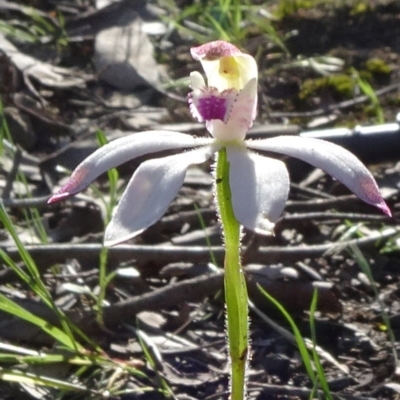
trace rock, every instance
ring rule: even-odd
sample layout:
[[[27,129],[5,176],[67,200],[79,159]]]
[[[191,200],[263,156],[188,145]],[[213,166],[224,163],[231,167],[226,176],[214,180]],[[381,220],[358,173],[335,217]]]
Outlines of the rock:
[[[158,67],[153,55],[153,46],[147,35],[142,29],[142,21],[138,16],[133,20],[123,25],[116,26],[102,30],[96,37],[95,44],[95,65],[100,79],[117,88],[125,92],[131,91],[141,86],[157,86],[159,78]]]

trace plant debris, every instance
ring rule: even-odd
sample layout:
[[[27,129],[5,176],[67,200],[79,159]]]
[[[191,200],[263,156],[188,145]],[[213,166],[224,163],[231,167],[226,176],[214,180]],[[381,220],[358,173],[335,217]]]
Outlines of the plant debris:
[[[86,192],[53,206],[46,202],[79,162],[98,147],[102,136],[110,140],[138,131],[172,129],[198,136],[206,135],[202,125],[194,122],[186,108],[187,77],[194,67],[187,50],[212,28],[200,26],[189,13],[186,24],[169,19],[177,9],[170,9],[161,1],[90,2],[37,0],[21,2],[0,1],[0,88],[2,101],[1,198],[21,243],[26,248],[55,304],[76,326],[75,334],[85,353],[60,347],[49,328],[66,328],[59,316],[20,276],[32,272],[6,225],[0,231],[1,268],[0,277],[0,398],[127,398],[225,399],[228,395],[228,371],[224,330],[222,247],[220,225],[214,208],[210,163],[191,169],[179,194],[163,218],[133,240],[105,251],[101,243],[114,188],[119,195],[143,158],[119,166],[115,181],[103,175]],[[367,1],[366,8],[345,2],[340,6],[316,1],[313,9],[300,2],[290,11],[278,0],[272,5],[255,2],[254,20],[269,26],[268,35],[245,20],[239,45],[259,58],[261,84],[258,123],[250,133],[254,138],[272,135],[317,135],[309,129],[343,128],[340,137],[334,129],[325,137],[351,149],[368,163],[394,216],[390,220],[350,195],[347,189],[320,171],[297,161],[287,160],[293,184],[285,213],[276,226],[275,236],[265,237],[243,231],[243,260],[251,301],[251,360],[248,384],[250,399],[293,399],[323,396],[310,382],[289,326],[275,306],[260,293],[259,285],[276,298],[290,312],[311,350],[310,306],[315,292],[318,296],[314,327],[318,352],[333,397],[352,400],[397,399],[400,392],[398,354],[400,347],[399,203],[400,169],[398,159],[400,72],[399,24],[400,8],[396,1]],[[9,298],[27,314],[19,319],[5,308]],[[353,73],[372,87],[375,94],[365,92]],[[174,4],[181,13],[192,2],[178,0]],[[387,124],[377,125],[381,111]]]

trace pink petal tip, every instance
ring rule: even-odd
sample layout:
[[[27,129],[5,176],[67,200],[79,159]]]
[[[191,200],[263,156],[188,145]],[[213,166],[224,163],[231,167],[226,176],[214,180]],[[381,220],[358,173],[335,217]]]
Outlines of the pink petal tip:
[[[243,54],[239,49],[230,43],[221,40],[217,40],[204,44],[200,46],[191,48],[190,50],[192,57],[196,60],[202,60],[202,59],[210,61],[219,59],[222,57],[230,56],[234,56]]]
[[[71,194],[68,192],[63,192],[55,194],[48,199],[47,204],[52,204],[62,200],[70,196]]]
[[[381,211],[387,215],[387,216],[392,217],[392,215],[391,211],[385,202],[385,201],[382,200],[382,202],[376,206],[381,210],[383,210]]]

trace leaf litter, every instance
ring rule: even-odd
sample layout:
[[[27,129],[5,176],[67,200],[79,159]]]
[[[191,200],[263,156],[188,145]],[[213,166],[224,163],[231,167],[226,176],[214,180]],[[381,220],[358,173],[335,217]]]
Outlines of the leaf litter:
[[[98,343],[111,360],[144,360],[144,345],[155,364],[139,364],[157,391],[164,378],[177,398],[225,399],[228,376],[226,366],[221,264],[223,248],[218,221],[212,202],[212,189],[208,166],[191,169],[185,184],[164,218],[133,241],[107,251],[107,271],[111,274],[103,304],[102,325],[93,312],[99,291],[98,268],[110,182],[103,177],[84,193],[57,206],[46,206],[46,199],[78,163],[98,146],[94,133],[101,128],[110,141],[131,131],[159,128],[185,130],[190,134],[204,134],[203,128],[190,119],[184,99],[187,89],[179,85],[167,90],[165,82],[186,77],[192,68],[185,54],[194,41],[174,31],[159,16],[162,9],[142,1],[135,4],[124,0],[93,9],[87,5],[64,4],[65,31],[70,40],[58,53],[47,39],[28,44],[10,35],[0,35],[2,104],[11,138],[3,127],[2,179],[2,201],[58,305],[76,325]],[[345,399],[394,398],[398,392],[398,368],[392,355],[399,350],[400,307],[397,210],[398,206],[399,164],[383,154],[371,167],[395,216],[389,221],[355,199],[335,181],[303,164],[288,162],[294,183],[285,215],[277,225],[275,237],[265,238],[244,231],[244,262],[254,310],[252,317],[252,356],[249,380],[250,398],[309,398],[312,389],[295,345],[289,338],[290,330],[273,305],[259,293],[258,284],[279,300],[295,319],[304,337],[311,337],[308,312],[315,289],[319,297],[315,326],[321,359],[332,393]],[[296,53],[308,57],[316,55],[342,60],[340,67],[362,67],[368,59],[379,57],[393,68],[386,80],[376,75],[372,77],[388,122],[395,120],[399,81],[399,50],[394,39],[397,27],[391,21],[400,11],[394,2],[373,4],[373,11],[363,15],[353,14],[345,6],[337,12],[325,9],[323,18],[329,30],[339,24],[350,45],[342,47],[333,33],[327,41],[315,34],[301,40],[311,27],[318,29],[319,10],[304,10],[276,23],[280,31],[287,32],[294,28],[300,32],[285,42],[292,54],[290,69],[280,67],[281,61],[270,60],[264,71],[260,119],[274,125],[275,134],[290,129],[288,119],[299,132],[311,125],[321,127],[375,123],[367,99],[339,97],[332,89],[316,90],[311,98],[301,101],[299,93],[306,79],[315,79],[321,72],[296,61]],[[26,321],[2,313],[0,328],[2,343],[48,353],[54,346],[54,339]],[[57,324],[57,316],[35,297],[4,262],[0,275],[0,292],[21,306],[50,323]],[[138,390],[150,382],[133,374],[123,377],[116,374],[108,382],[118,381],[121,389],[116,398],[127,398],[129,390],[136,390],[138,398],[147,398],[146,391]],[[3,394],[28,398],[51,396],[52,390],[40,391],[34,380],[15,388],[3,382],[0,387]],[[371,267],[372,277],[380,292],[377,300],[370,281],[348,249],[356,243]],[[368,43],[356,39],[384,20],[392,34]],[[21,268],[25,268],[7,232],[3,230],[0,246]],[[3,2],[0,12],[3,19],[30,22],[20,9]],[[92,386],[94,397],[99,389],[93,381],[77,376],[73,366],[60,365],[61,379],[72,378]],[[119,167],[118,189],[122,189],[141,160]],[[36,3],[38,16],[54,18],[54,4],[43,0]],[[263,124],[254,128],[254,134],[263,135],[271,128]],[[104,36],[112,43],[121,42],[121,53],[113,52],[115,45],[105,45]],[[46,231],[48,243],[39,241],[39,225]],[[38,373],[51,378],[51,366]],[[33,206],[39,207],[39,219],[30,212]],[[390,325],[383,320],[382,304]],[[393,331],[394,341],[389,340],[388,330]],[[153,27],[158,28],[157,34],[149,36]],[[313,119],[320,114],[326,119]]]

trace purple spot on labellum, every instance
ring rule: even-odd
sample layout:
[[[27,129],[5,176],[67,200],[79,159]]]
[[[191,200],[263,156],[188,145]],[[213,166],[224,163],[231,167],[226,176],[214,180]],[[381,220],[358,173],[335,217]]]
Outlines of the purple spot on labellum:
[[[218,97],[211,95],[213,96],[200,98],[198,104],[198,111],[202,118],[207,121],[212,120],[216,120],[216,119],[224,121],[226,116],[227,110],[227,99]]]

